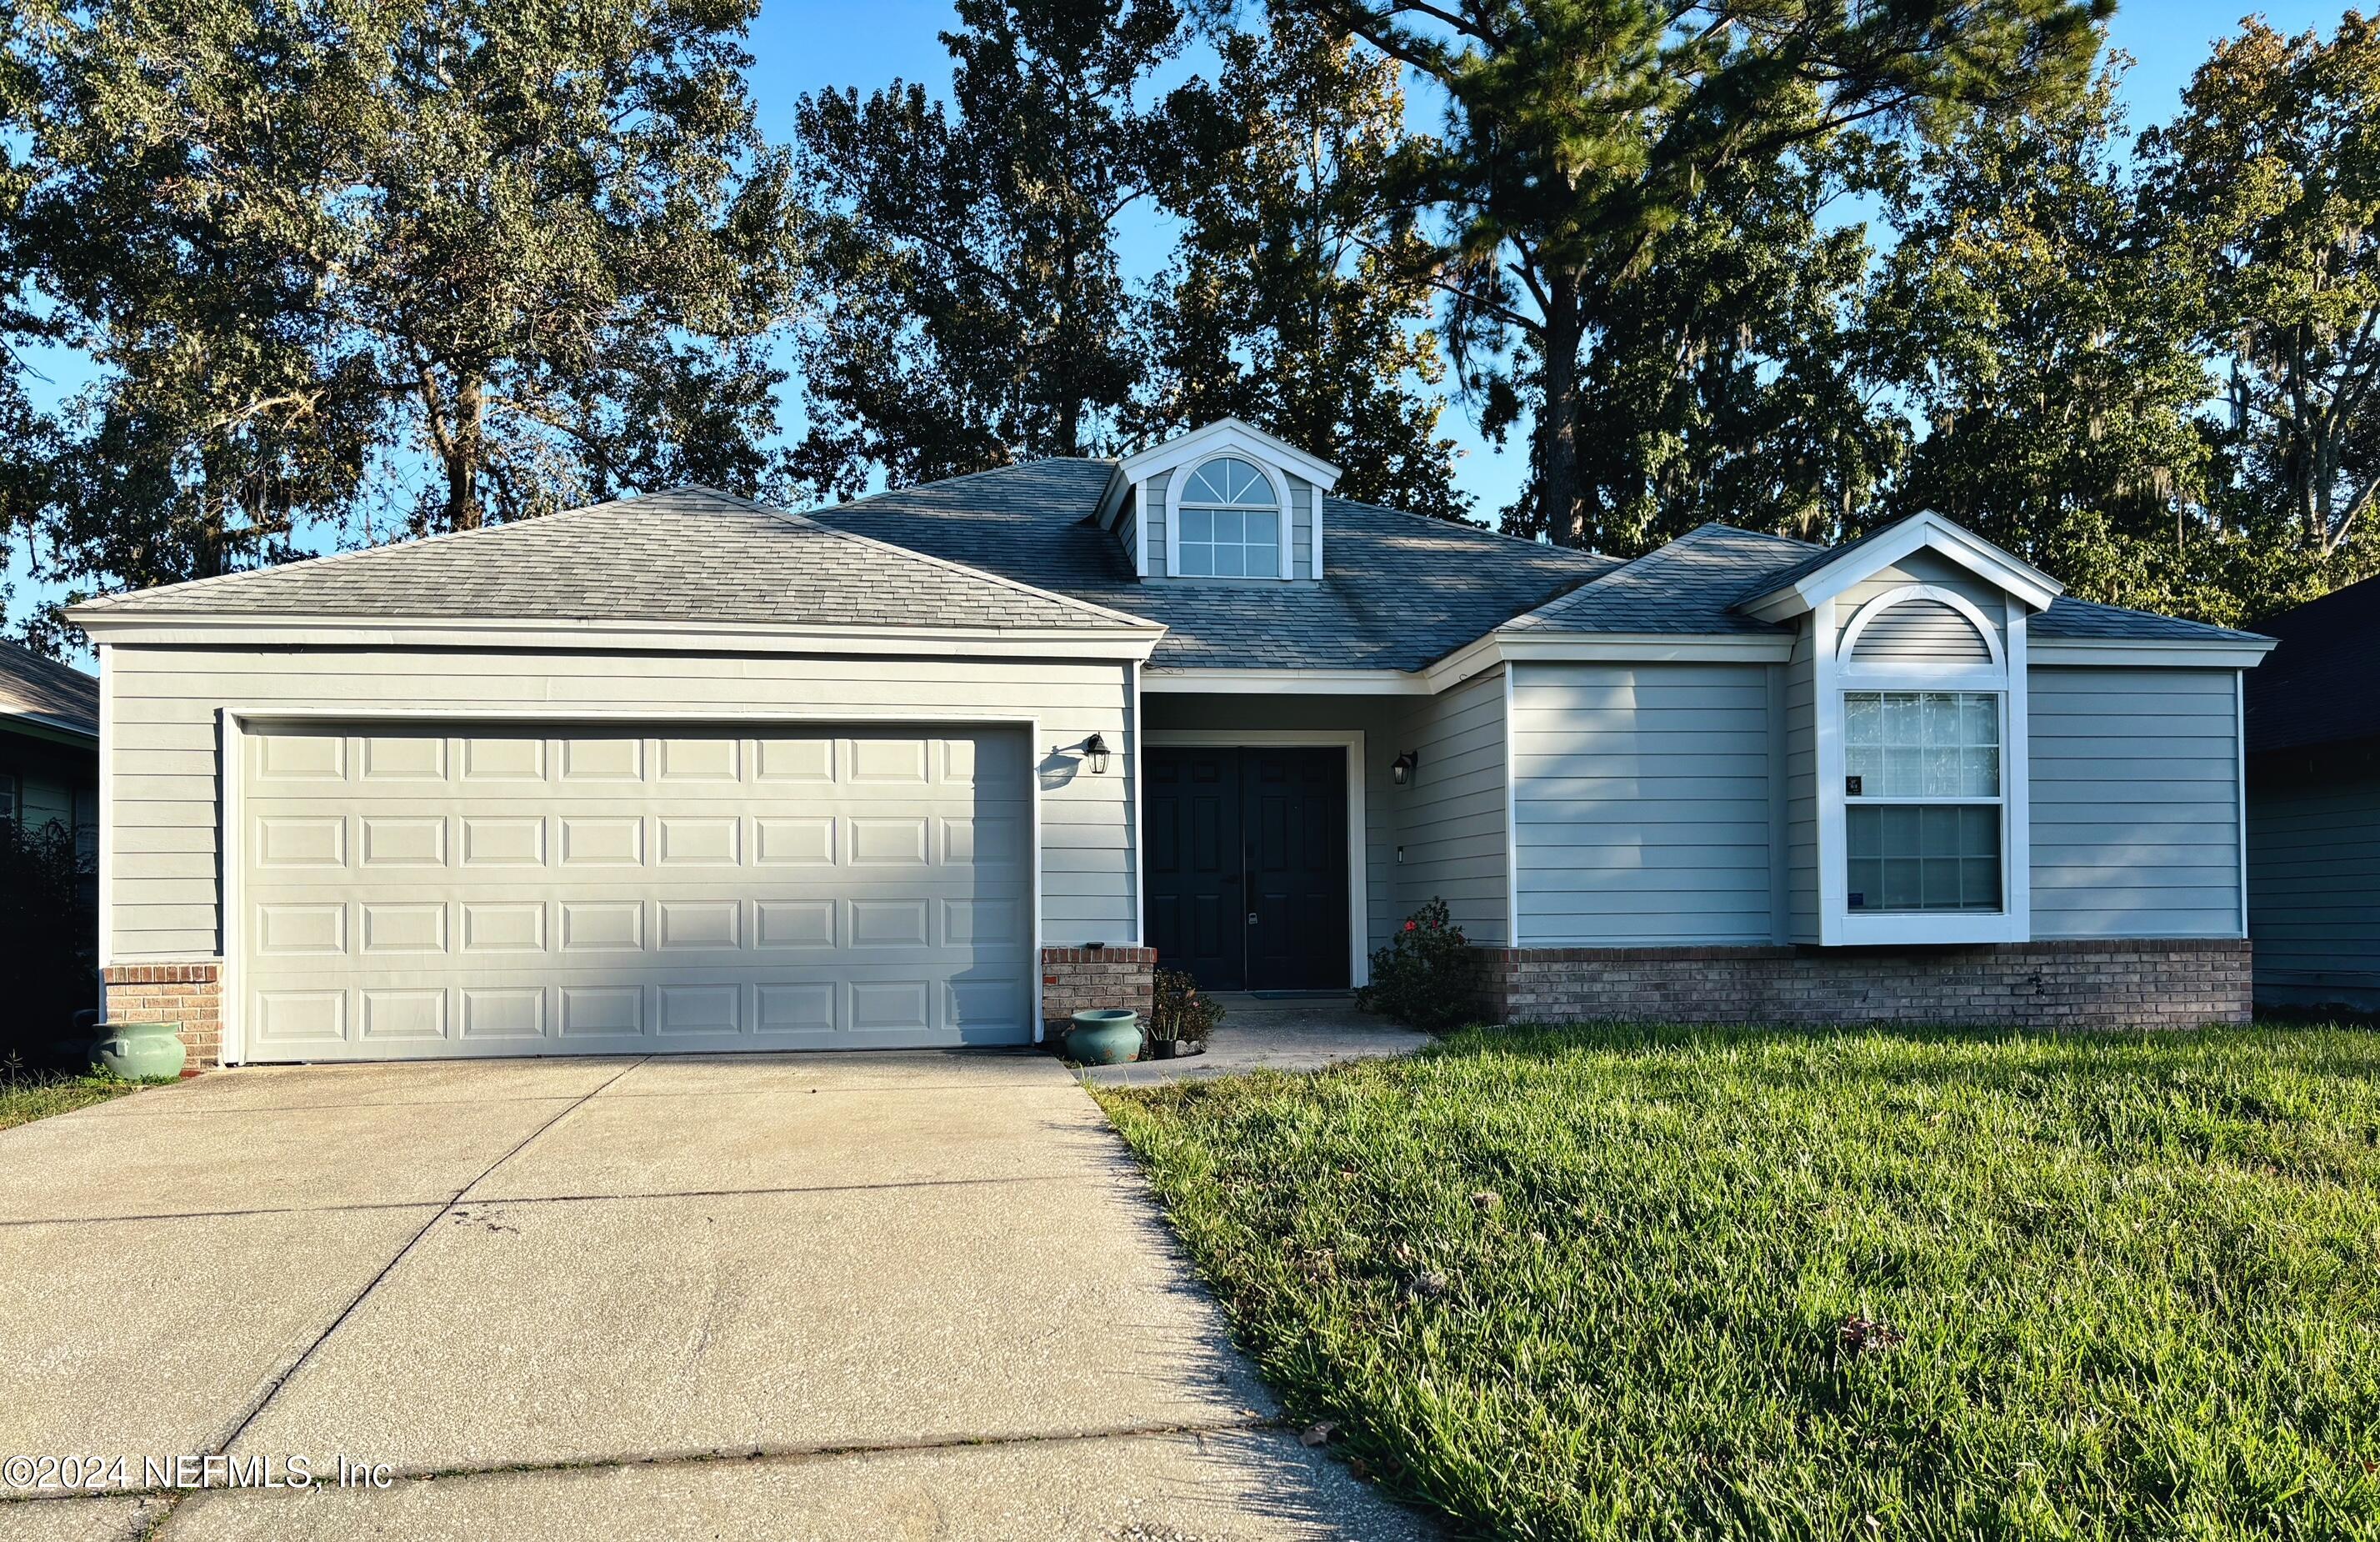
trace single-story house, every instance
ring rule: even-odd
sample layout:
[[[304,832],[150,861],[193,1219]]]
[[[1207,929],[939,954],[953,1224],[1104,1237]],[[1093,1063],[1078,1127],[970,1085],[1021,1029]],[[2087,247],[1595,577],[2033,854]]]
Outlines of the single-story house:
[[[179,1017],[201,1059],[257,1061],[1029,1042],[1078,1006],[1146,1002],[1154,963],[1184,966],[1213,989],[1345,990],[1409,911],[1442,895],[1475,950],[1481,1012],[1494,1016],[2187,1024],[2244,1017],[2250,995],[2240,812],[2240,679],[2270,645],[2258,636],[2067,599],[2048,576],[1931,514],[1830,550],[1714,524],[1630,562],[1334,498],[1334,465],[1231,419],[1122,459],[1057,459],[977,473],[799,516],[701,488],[98,601],[73,611],[102,653],[103,952],[110,1011]]]
[[[2261,628],[2280,640],[2268,662],[2251,677],[2247,692],[2249,876],[2255,962],[2254,995],[2261,1005],[2380,1011],[2380,577],[2348,587],[2275,618]]]
[[[0,815],[29,832],[54,823],[69,832],[85,856],[96,859],[98,826],[99,687],[94,677],[13,643],[0,642]]]

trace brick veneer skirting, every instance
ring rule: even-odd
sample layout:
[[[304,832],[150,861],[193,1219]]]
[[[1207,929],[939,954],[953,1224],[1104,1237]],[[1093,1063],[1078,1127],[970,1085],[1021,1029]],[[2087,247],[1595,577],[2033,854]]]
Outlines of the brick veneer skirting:
[[[1042,951],[1042,1005],[1046,1040],[1053,1041],[1070,1027],[1074,1012],[1099,1008],[1128,1008],[1139,1011],[1145,1019],[1152,1007],[1155,950],[1137,947],[1045,947]]]
[[[2189,1026],[2248,1022],[2252,1009],[2251,948],[2245,940],[2181,939],[1828,950],[1802,947],[1475,949],[1483,1011],[1491,1021],[1547,1022],[1615,1020],[1662,1022],[1891,1023],[2038,1027]]]
[[[221,1052],[220,964],[212,962],[115,965],[103,971],[107,1020],[120,1022],[176,1022],[188,1052],[188,1070],[194,1071],[218,1065]]]

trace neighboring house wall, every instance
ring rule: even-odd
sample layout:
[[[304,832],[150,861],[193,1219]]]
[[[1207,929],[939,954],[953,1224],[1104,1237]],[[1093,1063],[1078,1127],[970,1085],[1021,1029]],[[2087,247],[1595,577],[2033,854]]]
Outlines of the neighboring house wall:
[[[2035,938],[2239,938],[2242,936],[2237,671],[2034,666],[2030,673],[2033,932]]]
[[[992,659],[916,660],[767,655],[555,653],[535,656],[456,650],[316,650],[301,655],[265,650],[114,646],[107,650],[115,713],[110,740],[114,825],[109,963],[125,965],[218,956],[219,709],[264,713],[276,707],[332,710],[362,717],[397,708],[411,715],[469,721],[477,714],[532,710],[562,722],[579,709],[603,721],[700,713],[722,723],[787,713],[820,722],[898,720],[905,709],[941,721],[1029,715],[1039,720],[1034,750],[1041,783],[1042,941],[1052,947],[1136,935],[1130,777],[1088,774],[1070,749],[1094,732],[1105,735],[1124,767],[1135,764],[1127,668],[1122,664]]]
[[[1774,939],[1774,802],[1769,664],[1716,663],[1531,663],[1515,666],[1513,753],[1521,941],[1526,946],[1767,943]]]
[[[2255,951],[2255,990],[2260,1004],[2346,1007],[2380,1013],[2380,747],[2349,745],[2276,754],[2251,762],[2248,803],[2251,927]]]
[[[1381,946],[1397,917],[1395,852],[1400,790],[1393,787],[1390,767],[1401,747],[1396,733],[1407,705],[1390,697],[1318,698],[1300,696],[1158,693],[1143,691],[1143,706],[1150,732],[1186,731],[1211,734],[1261,733],[1269,736],[1315,731],[1364,733],[1367,952]]]
[[[1410,705],[1396,722],[1394,753],[1412,749],[1420,761],[1411,785],[1391,792],[1402,859],[1396,866],[1396,914],[1403,917],[1435,897],[1446,899],[1455,922],[1474,942],[1500,943],[1508,941],[1505,682],[1500,669]]]
[[[20,827],[30,832],[54,822],[75,835],[86,857],[95,856],[97,765],[96,745],[84,749],[40,737],[0,730],[0,781],[12,795],[15,816]]]

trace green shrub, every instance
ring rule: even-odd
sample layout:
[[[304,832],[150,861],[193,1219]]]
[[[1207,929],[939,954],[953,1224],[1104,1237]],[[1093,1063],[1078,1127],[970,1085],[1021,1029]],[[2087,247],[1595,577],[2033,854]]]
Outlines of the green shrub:
[[[1445,901],[1434,898],[1404,922],[1390,944],[1371,954],[1370,982],[1357,995],[1361,1009],[1382,1014],[1416,1027],[1437,1032],[1475,1019],[1475,987],[1463,933],[1452,922]]]
[[[1161,969],[1155,971],[1153,1004],[1147,1036],[1152,1040],[1205,1042],[1225,1015],[1223,1009],[1198,990],[1192,977],[1185,972]]]

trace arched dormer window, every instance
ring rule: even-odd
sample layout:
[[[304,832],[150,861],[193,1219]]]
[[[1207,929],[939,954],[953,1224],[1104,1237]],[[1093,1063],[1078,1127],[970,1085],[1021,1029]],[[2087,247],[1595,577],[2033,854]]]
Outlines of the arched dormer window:
[[[1221,455],[1201,461],[1184,472],[1173,510],[1178,525],[1179,574],[1185,577],[1279,577],[1285,575],[1283,528],[1285,513],[1283,495],[1274,477],[1254,463],[1236,455]]]

